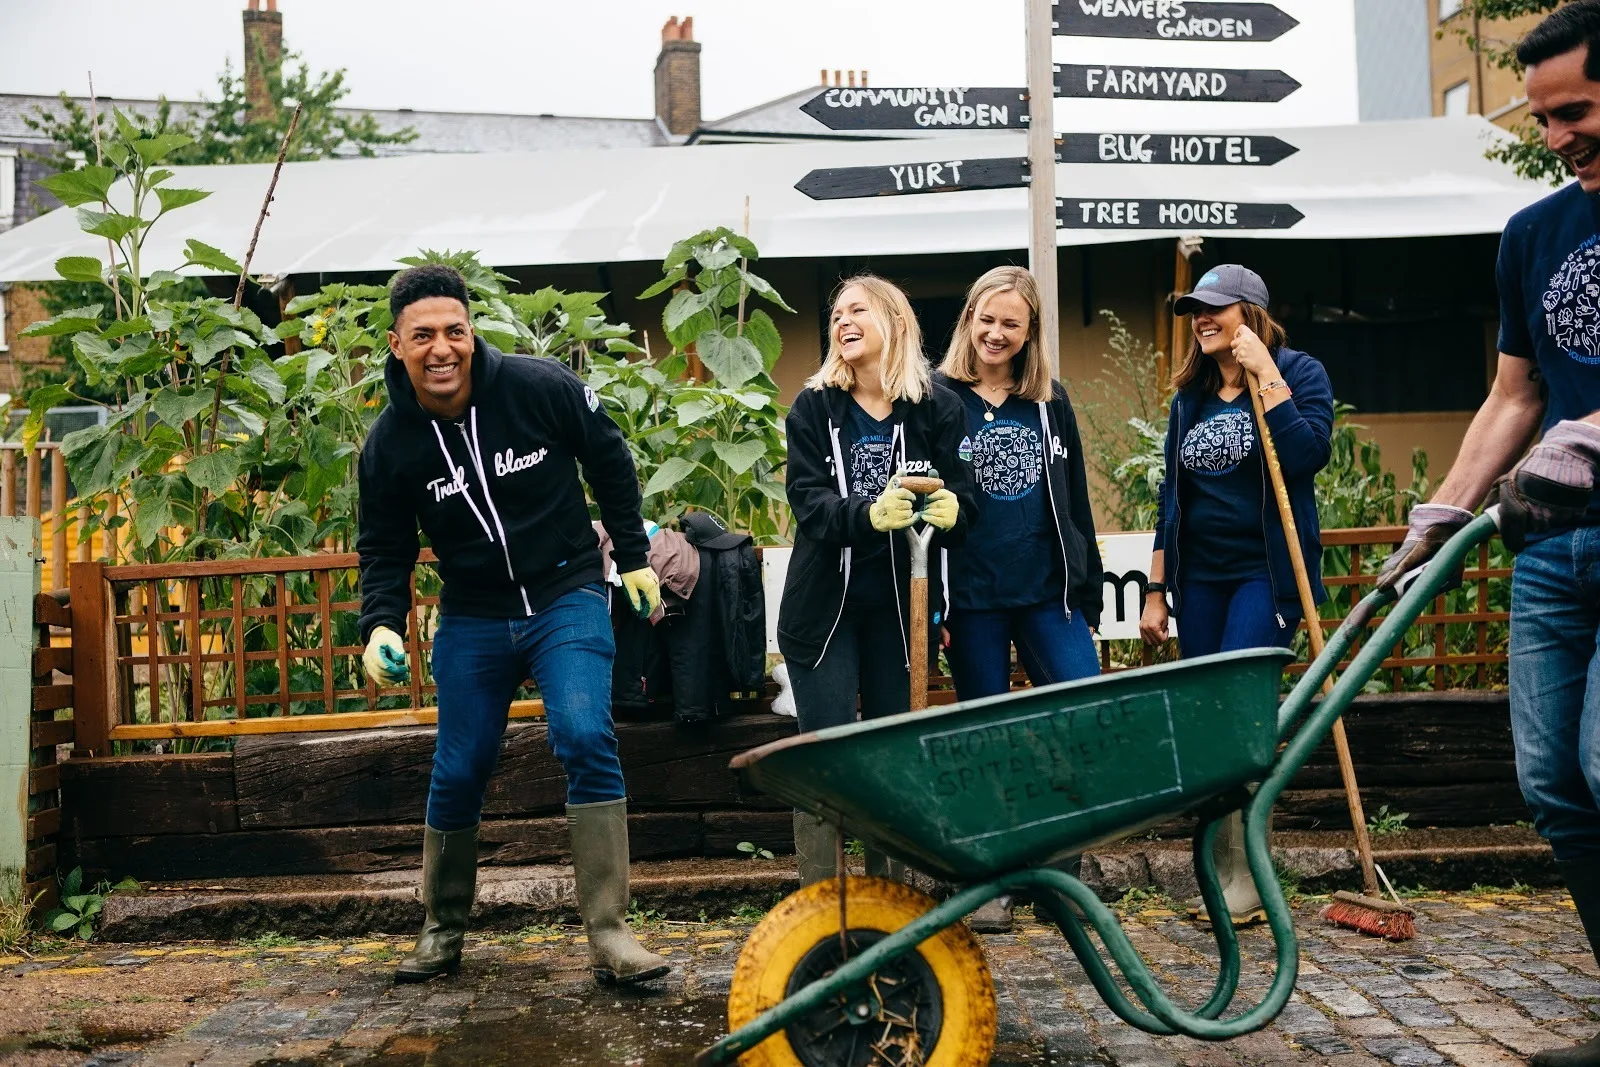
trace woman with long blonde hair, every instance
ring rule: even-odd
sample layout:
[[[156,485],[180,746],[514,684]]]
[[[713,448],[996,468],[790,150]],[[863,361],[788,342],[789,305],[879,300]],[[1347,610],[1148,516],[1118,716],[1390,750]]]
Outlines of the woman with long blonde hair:
[[[1091,630],[1099,623],[1103,577],[1077,421],[1065,388],[1052,378],[1040,339],[1040,298],[1035,278],[1024,268],[1006,265],[987,272],[972,285],[935,382],[949,386],[963,404],[966,438],[981,509],[969,529],[966,547],[950,551],[946,655],[959,699],[964,701],[1008,691],[1012,650],[1035,686],[1080,679],[1100,672]],[[978,932],[1007,932],[1012,924],[1010,899],[1001,897],[979,909],[968,922]],[[1075,873],[1077,857],[1066,857],[1062,868]]]
[[[1008,690],[1012,645],[1033,685],[1053,684],[1099,673],[1091,630],[1099,625],[1103,578],[1078,428],[1065,388],[1051,376],[1039,339],[1039,294],[1033,275],[1023,267],[1005,266],[988,271],[971,286],[937,380],[951,387],[962,402],[982,518],[969,530],[968,547],[951,553],[947,653],[958,698],[964,701]]]
[[[933,384],[921,348],[921,332],[907,297],[897,286],[874,275],[859,275],[842,283],[832,306],[826,359],[795,400],[787,419],[787,494],[795,519],[795,538],[779,613],[778,641],[791,681],[802,732],[856,721],[858,701],[863,716],[871,718],[909,711],[909,552],[903,531],[920,520],[935,528],[934,550],[961,543],[974,511],[970,465],[958,455],[964,430],[959,402],[948,390]],[[807,884],[835,873],[835,830],[797,812],[795,829],[801,879]],[[928,475],[936,471],[946,487],[927,497],[920,511],[911,492],[897,485],[901,474]],[[930,663],[937,651],[937,620],[930,636]],[[931,576],[934,603],[939,603],[938,574]]]

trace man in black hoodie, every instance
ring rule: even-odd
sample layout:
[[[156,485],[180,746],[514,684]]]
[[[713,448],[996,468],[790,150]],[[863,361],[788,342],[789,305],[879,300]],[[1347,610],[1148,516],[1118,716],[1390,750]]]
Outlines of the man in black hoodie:
[[[432,263],[405,271],[393,281],[386,381],[390,404],[375,422],[360,456],[361,632],[366,672],[380,685],[399,685],[410,675],[403,639],[411,608],[410,580],[419,552],[419,525],[440,561],[442,619],[434,638],[432,668],[437,688],[438,733],[426,816],[423,881],[425,929],[395,973],[398,981],[423,981],[457,970],[475,885],[478,826],[485,787],[495,764],[512,697],[524,678],[533,676],[544,699],[550,743],[568,775],[568,819],[578,898],[596,978],[603,982],[640,982],[668,973],[666,960],[640,947],[624,921],[629,898],[626,799],[610,708],[613,641],[601,559],[578,472],[580,463],[613,544],[613,559],[634,609],[647,616],[660,601],[656,574],[649,568],[639,486],[627,444],[591,389],[558,361],[502,354],[473,334],[465,282],[453,268]]]

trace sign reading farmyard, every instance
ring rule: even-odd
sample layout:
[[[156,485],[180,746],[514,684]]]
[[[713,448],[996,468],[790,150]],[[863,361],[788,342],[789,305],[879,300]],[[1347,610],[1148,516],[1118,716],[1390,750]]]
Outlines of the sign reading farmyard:
[[[1069,98],[1137,100],[1183,102],[1241,102],[1276,103],[1301,88],[1301,83],[1281,70],[1267,70],[1144,66],[1063,64],[1055,67],[1056,96]]]

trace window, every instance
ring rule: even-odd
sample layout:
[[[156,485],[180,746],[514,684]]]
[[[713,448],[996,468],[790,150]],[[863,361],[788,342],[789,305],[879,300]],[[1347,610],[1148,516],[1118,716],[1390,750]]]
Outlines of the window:
[[[1470,82],[1463,81],[1445,90],[1443,97],[1443,115],[1447,117],[1461,117],[1470,114],[1471,96]]]
[[[15,207],[16,163],[16,149],[0,147],[0,231],[6,230],[12,225]]]
[[[1442,22],[1452,17],[1460,12],[1463,6],[1463,0],[1439,0],[1439,12],[1438,21]]]

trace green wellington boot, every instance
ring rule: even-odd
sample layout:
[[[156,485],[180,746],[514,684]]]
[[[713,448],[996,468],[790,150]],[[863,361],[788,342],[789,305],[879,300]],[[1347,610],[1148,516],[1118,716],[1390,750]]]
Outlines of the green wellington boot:
[[[424,982],[459,970],[462,948],[475,891],[478,829],[477,825],[462,830],[445,833],[426,826],[424,839],[422,893],[426,916],[423,928],[412,950],[402,959],[395,972],[396,982]]]
[[[666,959],[641,947],[627,925],[629,858],[626,798],[600,803],[566,805],[580,915],[587,935],[594,977],[603,985],[639,983],[666,975],[672,969]]]
[[[1566,883],[1596,959],[1600,963],[1600,857],[1587,857],[1582,859],[1558,862],[1558,866]],[[1590,1039],[1573,1046],[1540,1052],[1530,1059],[1531,1067],[1600,1067],[1600,1034]]]
[[[793,816],[793,828],[797,871],[802,888],[820,881],[837,877],[837,864],[838,831],[835,826],[806,812],[796,811]]]
[[[1254,925],[1266,921],[1266,913],[1249,870],[1245,849],[1242,814],[1236,811],[1223,821],[1213,842],[1213,858],[1233,925],[1239,927]],[[1189,902],[1188,910],[1190,917],[1201,923],[1210,923],[1203,900],[1196,898]]]

